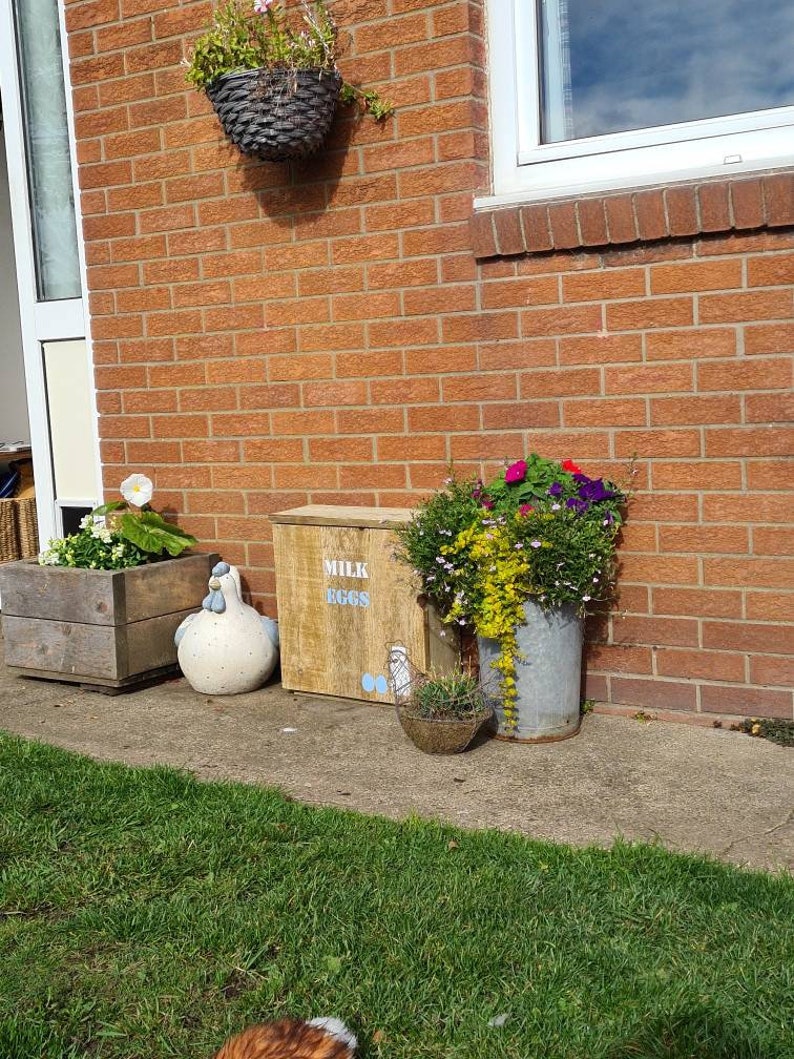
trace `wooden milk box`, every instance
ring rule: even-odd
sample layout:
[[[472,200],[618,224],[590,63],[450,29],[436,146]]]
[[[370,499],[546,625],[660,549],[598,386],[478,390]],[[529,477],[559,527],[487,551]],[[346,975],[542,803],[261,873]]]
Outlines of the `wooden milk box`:
[[[282,685],[287,689],[387,703],[395,702],[388,681],[388,653],[391,644],[403,644],[410,661],[421,670],[447,671],[455,667],[457,655],[453,630],[442,630],[432,612],[417,603],[418,583],[410,568],[394,559],[395,538],[390,529],[411,517],[408,509],[311,505],[272,514],[280,640]]]

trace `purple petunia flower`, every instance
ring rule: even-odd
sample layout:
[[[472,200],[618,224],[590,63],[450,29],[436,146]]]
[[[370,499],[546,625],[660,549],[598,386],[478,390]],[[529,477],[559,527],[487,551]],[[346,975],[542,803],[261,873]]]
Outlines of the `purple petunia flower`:
[[[590,504],[587,500],[575,497],[571,497],[566,502],[566,507],[574,511],[578,514],[583,514],[589,510]]]
[[[559,482],[554,482],[549,488],[547,492],[549,496],[556,497],[560,497],[563,491],[563,485]]]
[[[616,495],[614,491],[606,488],[603,479],[589,479],[580,484],[578,491],[579,497],[590,502],[598,502],[613,498]]]

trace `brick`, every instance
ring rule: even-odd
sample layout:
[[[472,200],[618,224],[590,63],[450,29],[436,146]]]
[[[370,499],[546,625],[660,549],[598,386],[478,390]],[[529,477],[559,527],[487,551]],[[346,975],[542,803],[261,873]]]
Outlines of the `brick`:
[[[742,592],[738,589],[690,589],[655,587],[652,592],[654,614],[675,616],[680,615],[695,617],[740,618],[742,614]]]
[[[746,595],[746,615],[748,619],[753,621],[794,622],[794,593],[777,593],[769,591],[748,591]]]
[[[700,230],[694,185],[682,185],[666,188],[664,192],[669,234],[675,237],[696,235]]]
[[[656,654],[657,673],[661,676],[670,677],[679,677],[740,683],[745,680],[745,658],[743,654],[723,651],[718,652],[691,650],[680,650],[660,649]]]
[[[697,704],[695,685],[690,682],[682,682],[668,679],[657,680],[633,678],[614,676],[610,682],[612,702],[623,703],[640,708],[663,708],[677,710],[686,710],[695,711]]]
[[[625,269],[604,270],[594,273],[575,273],[563,276],[562,286],[564,302],[571,302],[627,298],[645,294],[645,271],[638,268]]]
[[[740,489],[742,484],[742,469],[740,461],[728,461],[666,462],[658,461],[652,465],[652,479],[654,490],[695,490],[705,493],[710,490],[731,489]],[[726,502],[728,509],[731,502],[729,498]],[[738,518],[728,521],[742,521]]]
[[[552,277],[521,277],[492,281],[481,285],[481,308],[486,309],[521,307],[529,305],[552,304],[559,301],[557,279]],[[443,298],[446,289],[442,287],[440,293]]]
[[[735,226],[737,230],[750,229],[761,227],[765,219],[762,184],[760,179],[754,178],[729,182],[731,203]]]
[[[643,360],[643,349],[642,336],[636,333],[612,335],[601,332],[595,335],[577,336],[561,336],[558,341],[560,365],[572,366],[576,365],[609,364],[638,362]]]
[[[715,323],[769,320],[794,317],[794,297],[790,289],[780,291],[756,291],[723,295],[703,295],[699,300],[699,318],[702,323]]]
[[[600,374],[598,370],[587,368],[578,369],[572,368],[556,371],[531,371],[520,373],[520,397],[527,398],[596,395],[600,393]]]
[[[704,423],[739,423],[741,416],[741,398],[737,396],[680,396],[673,398],[652,397],[650,401],[650,423],[655,426],[700,425]]]
[[[753,528],[753,552],[757,555],[783,555],[794,556],[794,529],[780,526],[774,528],[758,527]]]
[[[752,460],[747,463],[746,467],[747,489],[753,491],[794,490],[794,461],[766,460]]]
[[[494,217],[494,223],[496,235],[496,243],[499,254],[505,256],[525,253],[525,243],[521,224],[520,207],[495,210]]]
[[[750,678],[753,683],[765,685],[777,685],[787,689],[794,687],[794,656],[774,656],[764,655],[750,659]]]
[[[781,253],[750,257],[747,262],[748,286],[752,287],[765,286],[790,285],[794,283],[794,253]]]
[[[602,322],[601,309],[599,305],[581,305],[581,306],[526,310],[521,313],[522,334],[528,337],[545,335],[554,336],[600,331]]]
[[[616,643],[626,643],[688,647],[696,647],[698,643],[698,623],[695,619],[677,617],[671,618],[648,617],[637,615],[615,614],[612,620],[613,638]]]
[[[623,426],[644,426],[648,423],[645,399],[631,399],[611,398],[605,399],[591,398],[586,400],[574,401],[565,401],[563,405],[563,420],[566,427],[579,427],[602,426],[610,427]]]
[[[651,240],[662,239],[668,235],[667,219],[665,209],[663,192],[659,189],[654,189],[638,192],[633,197],[638,237],[643,240]]]
[[[550,203],[547,208],[552,248],[558,250],[574,248],[580,246],[576,209],[576,204],[572,201]]]
[[[677,326],[687,326],[693,324],[693,304],[691,298],[655,298],[639,301],[629,301],[606,305],[607,328],[611,331],[658,328]]]
[[[697,387],[699,391],[739,391],[783,389],[789,390],[792,379],[791,362],[784,358],[765,360],[701,363],[697,365]]]
[[[643,675],[652,673],[652,654],[650,648],[643,646],[616,644],[591,644],[588,649],[588,665],[597,670],[620,673],[627,673]]]
[[[779,173],[763,177],[763,187],[766,210],[766,220],[769,227],[774,227],[794,224],[794,176],[790,173]]]
[[[790,503],[784,494],[766,493],[757,494],[751,496],[731,494],[705,494],[702,501],[703,513],[703,520],[707,522],[740,522],[753,523],[762,522],[783,523],[791,518]],[[733,486],[729,488],[740,488]]]
[[[635,454],[640,457],[701,457],[701,441],[699,432],[692,430],[675,429],[673,430],[630,430],[616,432],[614,445],[615,455],[625,459]]]
[[[640,367],[606,367],[605,372],[605,393],[610,394],[667,393],[675,391],[687,392],[693,389],[693,378],[692,367],[687,364],[672,364],[668,365],[648,365]]]
[[[707,558],[704,562],[704,584],[709,585],[723,585],[728,586],[740,584],[755,588],[766,587],[775,589],[794,588],[794,560],[777,558],[773,559],[759,558]],[[794,631],[791,631],[790,646],[794,646]]]
[[[660,551],[702,554],[727,554],[731,553],[746,554],[749,550],[749,532],[746,526],[717,526],[665,525],[659,527]]]
[[[629,243],[637,240],[638,236],[634,211],[634,204],[630,194],[608,195],[604,200],[609,239],[609,243]]]
[[[794,428],[785,428],[781,426],[766,426],[762,427],[747,427],[732,429],[707,429],[705,435],[706,457],[742,456],[749,454],[756,456],[778,456],[789,457],[794,451]]]
[[[581,245],[588,246],[596,246],[605,245],[609,242],[603,198],[599,197],[580,199],[577,204],[579,230],[581,234]]]
[[[489,375],[479,374],[472,376],[457,378],[446,378],[442,380],[442,398],[444,402],[465,401],[509,400],[517,397],[517,385],[515,375],[497,374]]]
[[[745,354],[756,355],[784,353],[794,353],[794,323],[789,324],[773,324],[754,326],[745,326],[744,333]]]
[[[740,259],[701,261],[653,266],[650,271],[651,281],[651,294],[671,294],[713,290],[724,290],[742,287],[742,263]]]
[[[472,214],[470,223],[471,245],[472,252],[475,257],[493,257],[499,253],[497,235],[493,223],[493,214],[490,210],[486,212]]]
[[[647,360],[679,360],[700,359],[716,357],[731,357],[735,355],[737,342],[735,329],[729,328],[699,328],[653,332],[646,335]]]
[[[740,688],[709,685],[701,689],[701,709],[710,713],[721,713],[748,716],[778,717],[792,719],[792,693],[746,687]]]
[[[725,181],[718,181],[700,185],[697,190],[697,195],[700,218],[700,230],[705,233],[726,231],[732,228],[730,197],[730,183]]]
[[[527,429],[556,427],[560,426],[560,413],[557,401],[525,401],[521,402],[483,405],[482,410],[482,429],[487,430],[497,430],[521,428]],[[478,429],[475,425],[469,429]],[[459,425],[456,429],[462,429]]]
[[[533,253],[551,250],[554,244],[552,238],[547,209],[546,205],[528,205],[521,208],[521,218],[525,239],[527,252]]]
[[[707,648],[752,651],[768,653],[790,654],[794,641],[794,634],[789,625],[777,625],[746,622],[730,622],[704,621],[703,626],[703,646]]]

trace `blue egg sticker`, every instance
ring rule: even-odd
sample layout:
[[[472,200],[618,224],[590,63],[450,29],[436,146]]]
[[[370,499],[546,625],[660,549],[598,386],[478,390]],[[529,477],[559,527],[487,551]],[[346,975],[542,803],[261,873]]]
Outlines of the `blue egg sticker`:
[[[368,672],[362,675],[361,684],[364,691],[370,693],[375,690],[376,684],[376,679]]]
[[[385,695],[388,691],[388,683],[386,677],[379,674],[375,680],[374,687],[378,694]]]

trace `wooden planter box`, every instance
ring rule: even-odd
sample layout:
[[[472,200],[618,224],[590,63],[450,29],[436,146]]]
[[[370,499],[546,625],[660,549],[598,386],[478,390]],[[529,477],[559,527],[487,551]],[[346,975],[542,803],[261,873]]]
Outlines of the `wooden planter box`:
[[[287,689],[387,703],[395,702],[388,684],[388,653],[391,643],[403,644],[413,665],[423,671],[449,672],[458,660],[453,630],[441,630],[432,612],[417,603],[418,584],[408,567],[395,561],[392,527],[411,518],[407,509],[310,505],[272,515],[280,641],[282,685]]]
[[[78,683],[110,692],[125,690],[178,672],[174,633],[185,616],[201,608],[211,570],[218,557],[211,554],[194,554],[118,571],[89,570],[39,565],[35,559],[6,564],[0,570],[0,594],[6,665],[21,675]]]

